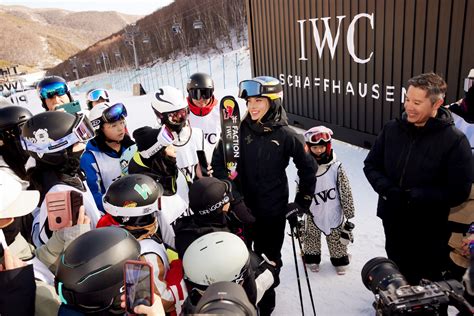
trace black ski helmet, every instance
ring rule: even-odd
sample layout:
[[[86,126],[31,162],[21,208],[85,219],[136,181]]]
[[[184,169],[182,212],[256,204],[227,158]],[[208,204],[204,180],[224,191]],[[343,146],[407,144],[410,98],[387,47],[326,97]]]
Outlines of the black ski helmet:
[[[123,267],[126,260],[138,260],[140,253],[140,246],[137,240],[126,230],[116,227],[105,227],[89,231],[75,239],[66,249],[60,258],[55,279],[55,288],[62,302],[85,313],[106,310],[122,310],[120,306],[120,298],[124,284],[123,273]]]
[[[11,105],[13,106],[6,106],[0,108],[0,131],[13,130],[17,131],[19,136],[21,132],[20,128],[26,121],[32,117],[32,115],[30,111],[24,107]]]
[[[31,112],[27,109],[20,106],[9,105],[4,107],[0,107],[0,154],[8,165],[16,174],[22,178],[26,178],[26,173],[25,164],[29,156],[27,152],[22,147],[20,138],[22,125],[32,116]]]
[[[189,95],[190,91],[190,90],[197,89],[210,89],[211,91],[211,95],[213,94],[214,90],[214,82],[213,80],[208,74],[204,73],[193,73],[189,78],[187,84],[187,91]]]
[[[118,179],[111,184],[103,197],[103,203],[105,211],[109,214],[122,225],[140,227],[150,225],[154,223],[158,209],[158,199],[163,195],[163,187],[149,176],[141,174],[131,174]],[[142,235],[139,233],[147,233],[142,231],[134,235],[137,239]]]
[[[59,76],[53,75],[52,76],[48,76],[39,81],[36,87],[37,91],[42,102],[42,105],[45,110],[48,111],[48,108],[45,102],[45,100],[39,93],[42,88],[50,84],[58,82],[63,83],[64,83],[67,88],[67,90],[66,94],[68,95],[70,102],[74,101],[71,95],[69,87],[65,79]]]
[[[87,118],[80,114],[75,115],[60,111],[49,111],[37,114],[32,117],[23,125],[22,132],[22,136],[25,140],[24,143],[31,142],[29,143],[47,144],[51,144],[60,139],[73,133],[73,130],[80,121],[82,119],[89,125],[93,132],[92,126]],[[33,158],[50,165],[60,165],[66,161],[68,156],[68,153],[66,149],[50,153],[45,153],[35,152],[35,149],[25,145],[26,149]],[[74,143],[72,143],[67,149],[71,148]],[[62,144],[55,144],[58,146]]]

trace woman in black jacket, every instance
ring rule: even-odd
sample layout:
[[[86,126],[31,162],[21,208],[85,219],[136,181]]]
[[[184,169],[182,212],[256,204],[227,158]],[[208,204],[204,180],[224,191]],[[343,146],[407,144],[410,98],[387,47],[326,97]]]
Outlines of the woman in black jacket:
[[[257,77],[251,80],[242,81],[239,85],[239,97],[244,98],[247,103],[248,111],[239,128],[240,156],[237,168],[238,175],[234,182],[238,190],[232,190],[241,192],[243,200],[257,221],[247,231],[247,240],[249,244],[253,243],[254,251],[260,255],[264,254],[273,261],[281,265],[281,249],[283,244],[287,209],[301,211],[309,208],[315,186],[316,164],[305,149],[304,140],[293,130],[288,126],[286,114],[282,104],[283,93],[281,84],[277,79],[270,77]],[[294,203],[288,204],[289,191],[286,171],[291,156],[298,170],[299,181],[298,190]],[[223,146],[219,145],[214,152],[212,162],[215,177],[227,179],[227,172],[224,161]],[[259,304],[260,315],[270,315],[275,305],[275,291],[271,290],[266,292]]]

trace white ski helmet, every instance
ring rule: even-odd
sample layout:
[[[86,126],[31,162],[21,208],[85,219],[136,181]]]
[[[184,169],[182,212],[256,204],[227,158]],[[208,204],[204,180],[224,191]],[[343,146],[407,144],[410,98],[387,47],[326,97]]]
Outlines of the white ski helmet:
[[[206,287],[216,282],[225,281],[230,281],[241,284],[248,273],[250,258],[249,252],[244,242],[237,235],[227,232],[213,232],[202,236],[189,245],[184,254],[183,261],[184,274],[188,280],[197,285]]]
[[[100,128],[101,122],[101,118],[104,110],[105,110],[111,106],[108,102],[104,102],[97,105],[91,109],[88,115],[88,117],[94,129],[97,130]]]
[[[128,115],[125,106],[121,103],[117,103],[113,104],[113,105],[107,102],[103,102],[93,107],[90,111],[88,117],[91,123],[95,130],[97,130],[105,123],[112,123],[124,118]]]
[[[188,104],[182,92],[174,87],[168,86],[163,86],[153,93],[151,104],[153,111],[161,122],[161,124],[167,125],[168,127],[178,133],[186,123],[189,112]]]

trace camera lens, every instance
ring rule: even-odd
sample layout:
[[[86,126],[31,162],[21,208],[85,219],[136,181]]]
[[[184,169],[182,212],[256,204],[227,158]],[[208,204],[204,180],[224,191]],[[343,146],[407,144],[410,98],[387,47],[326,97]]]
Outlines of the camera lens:
[[[380,289],[384,291],[390,288],[397,289],[404,285],[409,285],[403,275],[399,272],[398,268],[395,263],[391,260],[386,258],[381,257],[377,257],[368,261],[364,266],[361,273],[362,281],[366,288],[373,292],[376,295]]]

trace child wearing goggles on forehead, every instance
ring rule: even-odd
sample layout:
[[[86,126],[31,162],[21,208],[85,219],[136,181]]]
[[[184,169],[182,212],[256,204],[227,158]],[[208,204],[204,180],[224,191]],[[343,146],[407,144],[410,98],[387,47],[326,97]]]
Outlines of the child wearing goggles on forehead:
[[[187,101],[190,111],[189,116],[189,120],[192,127],[196,127],[202,129],[204,133],[204,148],[208,161],[211,161],[214,148],[220,136],[221,130],[219,108],[217,105],[218,101],[213,94],[214,90],[214,83],[212,79],[208,74],[202,73],[195,73],[188,78],[187,89],[188,94]]]
[[[108,90],[99,88],[97,89],[93,89],[89,90],[86,94],[87,104],[88,110],[92,110],[93,107],[101,103],[106,102],[110,102]]]
[[[355,212],[350,184],[346,174],[331,145],[333,131],[325,126],[318,126],[310,129],[304,133],[306,145],[309,149],[312,157],[316,160],[318,167],[316,174],[316,187],[310,209],[311,215],[305,215],[303,238],[303,248],[305,263],[309,265],[311,271],[318,272],[321,259],[321,232],[325,235],[329,250],[331,262],[339,275],[345,274],[345,268],[349,263],[350,258],[347,252],[347,244],[353,241],[352,232],[354,225],[348,221],[344,222],[344,218],[348,219],[353,218]]]
[[[53,111],[58,106],[74,101],[71,95],[69,87],[66,82],[62,77],[56,76],[49,76],[42,79],[37,85],[37,90],[42,103],[43,108],[47,111]]]
[[[99,210],[104,211],[102,201],[102,197],[105,192],[112,182],[123,175],[128,174],[128,164],[136,150],[135,144],[128,134],[125,120],[127,113],[125,106],[120,103],[111,105],[105,101],[93,107],[89,114],[89,119],[96,132],[96,137],[87,144],[85,151],[81,158],[80,165],[81,169],[85,173],[87,182],[92,193]]]

